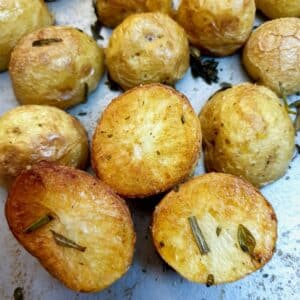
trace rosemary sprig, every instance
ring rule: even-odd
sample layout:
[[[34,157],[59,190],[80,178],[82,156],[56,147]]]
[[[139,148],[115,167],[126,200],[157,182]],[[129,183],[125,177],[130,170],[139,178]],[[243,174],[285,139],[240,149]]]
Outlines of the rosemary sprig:
[[[203,255],[207,254],[210,250],[205,239],[195,216],[192,216],[188,218],[192,232],[198,247],[201,254],[202,255]]]
[[[253,235],[252,234],[244,225],[240,224],[239,224],[238,228],[238,232],[237,235],[239,244],[242,251],[249,254],[252,258],[254,251],[254,249],[256,245],[256,241]]]
[[[63,41],[62,39],[58,38],[47,38],[49,39],[44,39],[36,40],[32,42],[32,47],[41,47],[50,45],[54,43],[59,43]]]
[[[69,248],[72,248],[77,250],[83,252],[86,250],[86,247],[81,246],[76,243],[73,241],[56,232],[52,230],[51,231],[51,232],[53,235],[55,241],[57,245]]]
[[[45,225],[52,221],[55,218],[49,214],[47,214],[42,217],[38,219],[24,229],[23,233],[30,233],[35,231]]]

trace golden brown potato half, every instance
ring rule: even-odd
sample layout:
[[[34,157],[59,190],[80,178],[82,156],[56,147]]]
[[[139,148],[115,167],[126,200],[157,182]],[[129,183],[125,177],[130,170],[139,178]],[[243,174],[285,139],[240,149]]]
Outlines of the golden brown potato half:
[[[245,43],[252,30],[255,16],[255,4],[254,0],[231,0],[227,1],[205,0],[182,0],[178,10],[176,19],[185,29],[192,44],[214,55],[221,56],[231,55]]]
[[[21,173],[14,183],[9,193],[6,204],[6,217],[10,228],[13,234],[29,253],[36,257],[46,270],[68,287],[76,291],[87,292],[99,291],[110,285],[122,276],[128,269],[132,261],[135,241],[135,235],[131,218],[129,211],[124,201],[113,193],[108,187],[87,173],[68,167],[43,162]]]
[[[24,37],[17,45],[12,53],[9,68],[15,94],[20,103],[25,104],[33,104],[52,105],[64,109],[80,103],[86,101],[88,94],[96,88],[101,77],[104,71],[104,55],[103,51],[91,37],[79,30],[74,28],[61,26],[53,26],[38,30]]]
[[[118,26],[113,32],[106,50],[106,60],[108,69],[112,79],[118,83],[124,89],[128,89],[142,84],[159,82],[172,85],[184,75],[189,66],[189,49],[187,36],[181,27],[167,15],[160,13],[145,13],[141,14],[136,14],[129,17]]]
[[[118,25],[128,16],[136,13],[149,12],[159,11],[165,13],[171,13],[172,9],[172,1],[170,0],[117,0],[96,0],[96,7],[97,13],[102,24],[109,27],[114,27]]]
[[[252,185],[232,175],[219,173],[209,173],[191,180],[181,185],[177,192],[173,191],[166,195],[155,209],[152,227],[152,233],[155,247],[163,259],[180,274],[188,280],[199,283],[204,283],[208,285],[225,283],[238,280],[264,266],[271,258],[275,249],[277,234],[277,222],[275,212],[265,198]],[[202,238],[200,245],[196,242],[196,236]]]
[[[200,114],[203,136],[205,164],[208,171],[215,171],[229,173],[243,177],[256,186],[262,186],[271,182],[283,176],[293,155],[295,134],[292,122],[286,110],[276,95],[266,87],[245,83],[215,94],[206,104]]]
[[[127,92],[113,100],[105,110],[98,124],[93,138],[92,149],[92,163],[98,177],[110,186],[119,194],[129,198],[141,198],[165,191],[187,178],[196,163],[199,156],[201,140],[201,134],[200,123],[191,105],[186,97],[173,89],[159,84],[152,84],[138,87]]]
[[[15,108],[7,112],[0,117],[0,184],[5,185],[9,185],[22,170],[30,168],[32,165],[42,160],[50,161],[54,161],[64,165],[81,168],[85,167],[88,155],[88,142],[87,135],[83,127],[78,120],[60,109],[53,107],[34,105],[27,105]]]
[[[266,22],[259,27],[251,35],[244,49],[243,56],[243,62],[246,69],[250,76],[259,83],[269,87],[279,95],[289,95],[300,91],[300,18],[283,18]]]
[[[53,23],[53,19],[43,0],[1,0],[0,3],[0,72],[6,70],[8,67],[11,52],[21,37],[39,28],[49,26]]]
[[[298,0],[255,0],[257,8],[262,11],[265,15],[271,19],[286,17],[300,17],[300,1]]]

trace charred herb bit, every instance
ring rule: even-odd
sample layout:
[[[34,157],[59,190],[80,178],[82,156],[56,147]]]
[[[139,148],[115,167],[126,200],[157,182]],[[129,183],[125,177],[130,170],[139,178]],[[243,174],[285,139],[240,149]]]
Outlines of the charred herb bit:
[[[92,24],[90,28],[91,28],[91,31],[94,39],[97,40],[102,40],[104,39],[102,35],[101,36],[100,32],[103,26],[101,22],[98,20],[96,20],[94,24]]]
[[[185,116],[183,114],[181,117],[181,123],[184,124],[185,124],[186,120],[185,121]]]
[[[32,42],[32,47],[39,47],[48,46],[52,44],[57,43],[63,42],[63,40],[59,38],[47,38],[49,39],[44,39],[36,40]]]
[[[81,111],[83,112],[79,112],[78,115],[79,116],[86,116],[87,114],[87,112]]]
[[[84,95],[83,102],[87,102],[88,98],[89,91],[89,87],[87,83],[84,83]]]
[[[72,248],[77,250],[83,252],[86,250],[86,247],[81,246],[76,243],[73,241],[56,232],[52,230],[51,231],[51,232],[53,235],[55,241],[57,245],[69,248]]]
[[[188,218],[192,232],[198,247],[201,254],[202,255],[203,255],[207,254],[210,250],[206,242],[202,232],[195,216],[192,216]]]
[[[107,76],[107,81],[104,83],[111,89],[109,90],[116,91],[122,91],[122,88],[111,78],[109,74]]]
[[[14,295],[13,293],[14,300],[22,300],[24,299],[23,292],[23,288],[19,287],[17,287],[14,291]]]
[[[206,285],[208,287],[212,286],[213,284],[214,286],[214,275],[213,274],[209,274],[207,278]]]
[[[33,223],[24,229],[23,233],[30,233],[35,231],[45,225],[52,221],[54,218],[50,214],[46,214],[46,215],[33,222]]]
[[[256,241],[253,235],[252,234],[244,225],[240,224],[239,224],[238,228],[238,232],[237,235],[239,244],[242,251],[249,254],[252,258],[254,251],[254,249],[256,245]]]
[[[221,233],[222,229],[219,225],[216,229],[216,234],[218,238],[220,234]]]

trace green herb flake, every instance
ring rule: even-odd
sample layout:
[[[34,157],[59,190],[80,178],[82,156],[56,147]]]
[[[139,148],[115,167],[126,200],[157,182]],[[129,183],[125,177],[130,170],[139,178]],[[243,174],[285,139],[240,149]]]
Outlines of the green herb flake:
[[[56,232],[52,230],[51,231],[51,232],[53,235],[55,241],[57,245],[68,248],[72,248],[77,250],[83,252],[86,250],[86,247],[81,246],[76,243],[73,241]]]
[[[13,293],[14,300],[22,300],[24,299],[23,292],[23,288],[19,287],[17,287],[14,291],[14,295]]]
[[[36,40],[32,42],[32,47],[39,47],[48,46],[52,44],[63,42],[63,40],[59,38],[47,38],[49,39],[44,39]]]
[[[52,221],[54,218],[49,214],[47,214],[42,217],[38,219],[24,229],[23,233],[30,233],[35,231],[45,225]]]
[[[252,234],[244,225],[240,224],[239,223],[237,236],[239,244],[239,245],[242,251],[249,254],[252,258],[254,251],[254,249],[256,245],[256,241],[253,235]]]
[[[214,285],[214,275],[213,274],[209,274],[207,277],[206,286],[209,287],[213,285]]]
[[[222,229],[219,225],[216,229],[216,234],[218,238],[220,234],[221,233]]]

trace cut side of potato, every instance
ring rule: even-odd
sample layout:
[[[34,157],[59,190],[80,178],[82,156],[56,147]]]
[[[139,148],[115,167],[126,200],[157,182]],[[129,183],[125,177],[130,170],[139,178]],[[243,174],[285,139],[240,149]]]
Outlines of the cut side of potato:
[[[258,190],[245,181],[232,175],[220,173],[209,173],[202,176],[197,177],[181,185],[178,191],[172,191],[156,206],[152,227],[152,233],[155,247],[163,259],[180,274],[188,280],[209,285],[235,281],[260,268],[270,260],[274,252],[277,235],[277,223],[276,216],[271,206]]]

